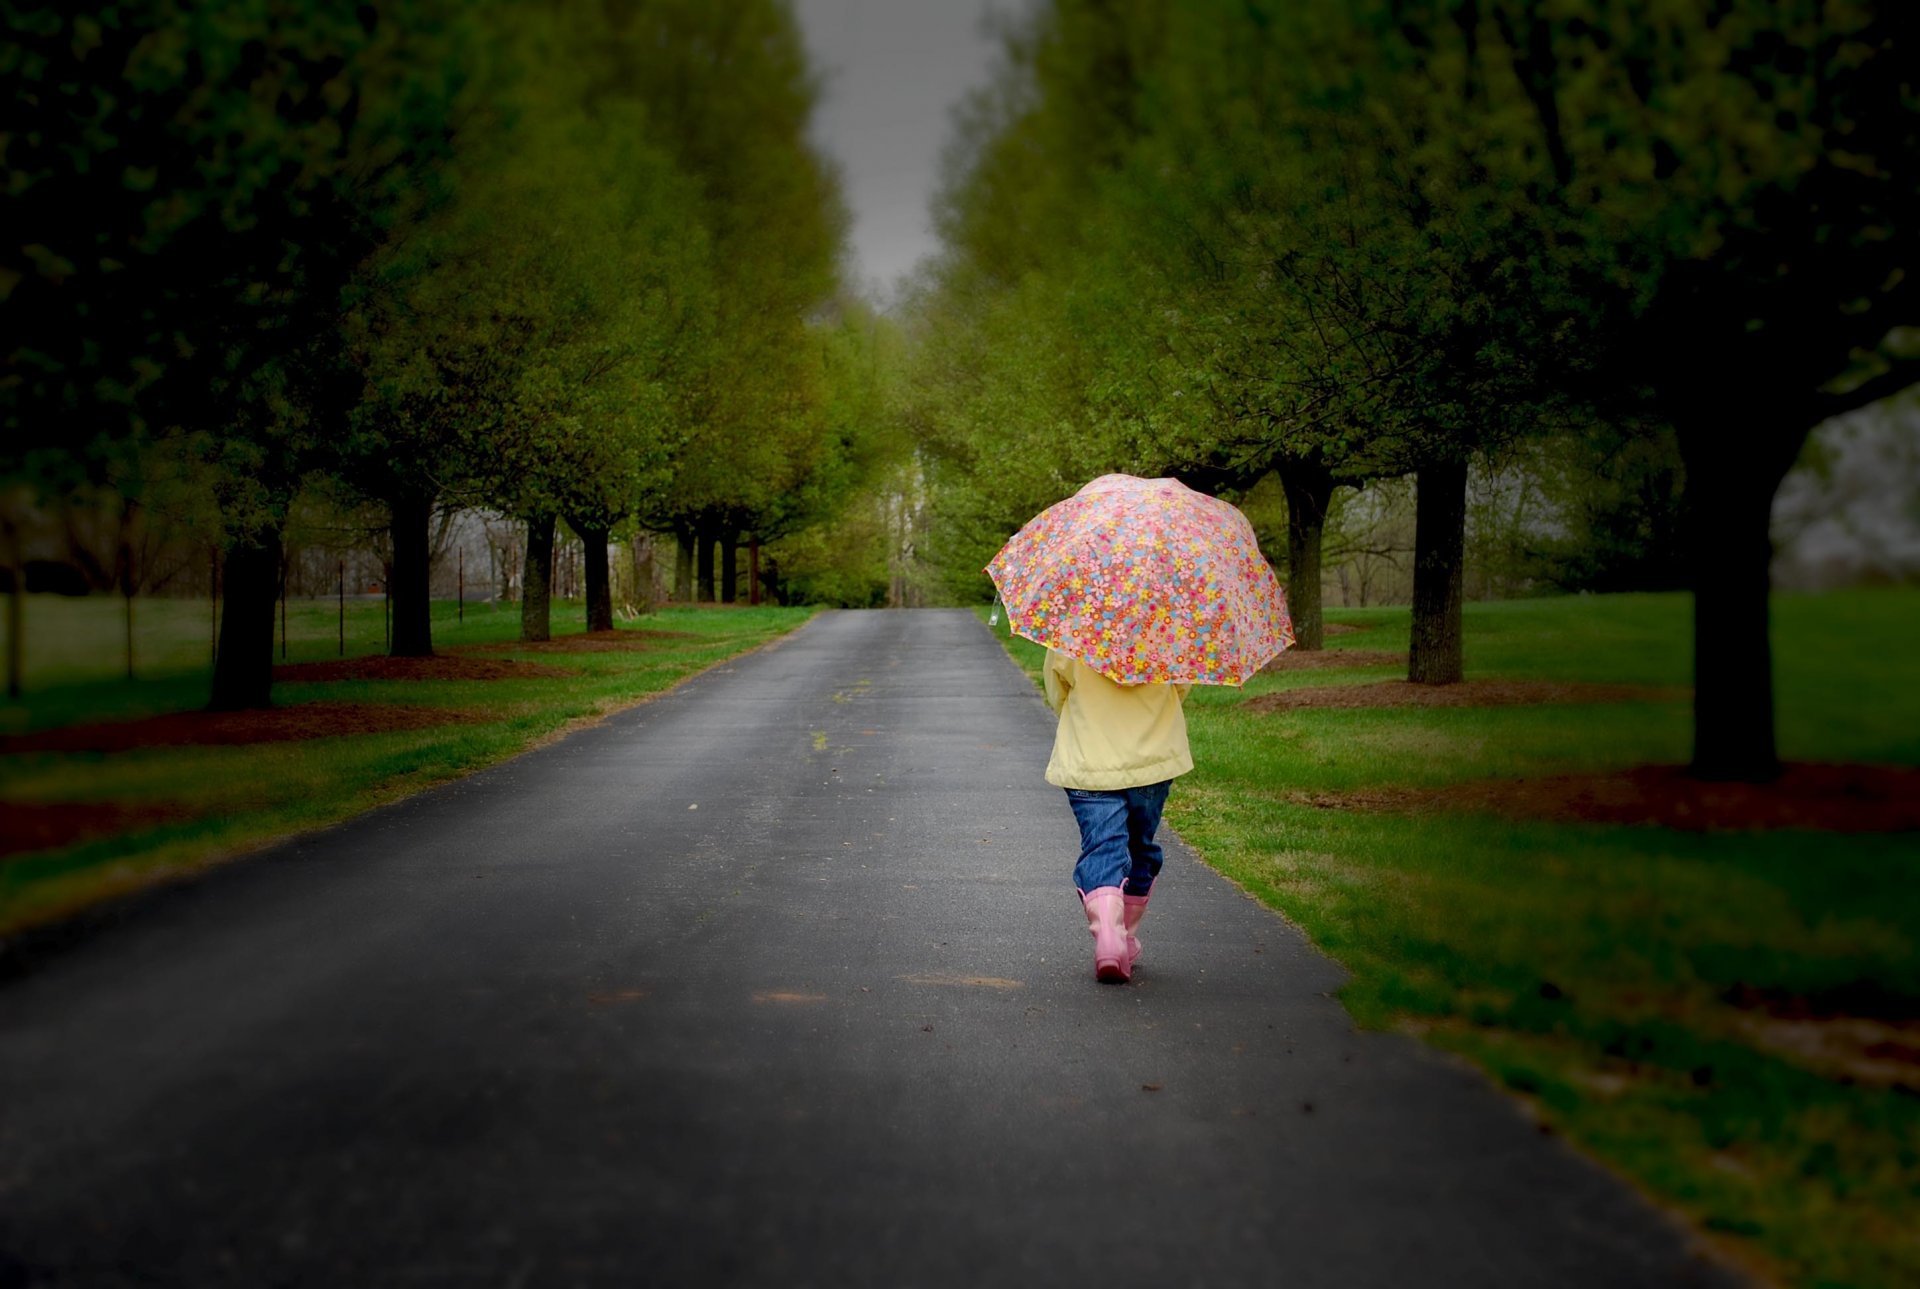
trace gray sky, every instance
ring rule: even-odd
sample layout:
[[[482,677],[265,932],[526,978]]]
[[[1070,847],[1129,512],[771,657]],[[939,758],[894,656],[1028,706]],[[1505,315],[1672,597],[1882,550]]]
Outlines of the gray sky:
[[[875,299],[883,299],[900,275],[937,248],[928,205],[938,180],[940,154],[950,134],[950,112],[968,90],[986,82],[998,44],[983,30],[986,15],[1019,11],[1019,0],[795,0],[795,10],[814,62],[825,77],[825,95],[813,125],[816,142],[841,165],[852,216],[850,273]]]

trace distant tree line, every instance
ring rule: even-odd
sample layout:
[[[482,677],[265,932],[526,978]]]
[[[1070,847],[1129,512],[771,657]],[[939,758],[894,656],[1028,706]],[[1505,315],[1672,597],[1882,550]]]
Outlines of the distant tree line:
[[[523,636],[540,641],[550,633],[549,569],[557,524],[582,540],[587,626],[612,626],[606,549],[619,531],[671,533],[687,595],[732,586],[735,545],[770,542],[830,519],[898,456],[884,417],[886,326],[839,287],[845,220],[836,176],[805,137],[817,90],[789,9],[781,0],[632,0],[525,5],[447,0],[9,3],[0,60],[8,78],[0,283],[5,332],[0,488],[25,499],[106,490],[133,511],[153,499],[197,498],[218,557],[223,604],[212,706],[263,706],[271,700],[273,604],[281,591],[289,517],[317,500],[385,526],[395,654],[432,652],[428,579],[434,514],[475,507],[524,522]]]
[[[1462,676],[1460,616],[1470,466],[1526,458],[1564,494],[1568,540],[1553,555],[1565,580],[1599,587],[1672,582],[1676,550],[1695,600],[1695,771],[1703,776],[1764,779],[1777,771],[1768,629],[1769,502],[1815,425],[1920,381],[1920,283],[1912,269],[1920,202],[1919,5],[1884,2],[1592,0],[1054,0],[1008,31],[1000,78],[972,102],[952,151],[939,215],[946,256],[922,281],[904,320],[914,356],[906,405],[930,476],[932,556],[969,580],[1014,526],[1103,470],[1166,473],[1236,496],[1272,480],[1284,496],[1288,587],[1302,648],[1319,648],[1324,523],[1341,490],[1405,477],[1415,483],[1412,680],[1446,684]]]

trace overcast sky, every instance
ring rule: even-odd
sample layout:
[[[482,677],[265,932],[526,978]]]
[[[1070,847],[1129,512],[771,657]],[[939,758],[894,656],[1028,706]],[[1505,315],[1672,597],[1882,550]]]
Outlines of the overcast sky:
[[[841,165],[852,216],[850,273],[877,300],[936,245],[928,205],[937,183],[941,151],[950,134],[950,112],[968,90],[987,82],[997,44],[984,27],[988,15],[1020,11],[1020,0],[795,0],[795,9],[814,62],[826,78],[824,99],[816,115],[814,132],[819,145]]]

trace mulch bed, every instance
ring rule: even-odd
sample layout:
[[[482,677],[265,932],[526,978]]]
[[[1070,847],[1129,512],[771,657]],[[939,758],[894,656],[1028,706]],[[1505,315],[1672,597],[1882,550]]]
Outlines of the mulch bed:
[[[1323,808],[1415,813],[1437,810],[1480,811],[1516,818],[1667,827],[1687,831],[1725,831],[1797,829],[1838,833],[1882,833],[1920,830],[1920,768],[1841,764],[1787,764],[1778,780],[1768,784],[1717,783],[1695,780],[1679,766],[1647,766],[1612,774],[1469,782],[1441,788],[1381,787],[1342,793],[1294,793],[1294,802]]]
[[[453,654],[439,654],[428,657],[393,657],[378,655],[336,660],[288,664],[274,667],[274,680],[280,683],[310,683],[344,681],[412,681],[423,680],[490,681],[574,677],[575,671],[531,662],[471,657]]]
[[[1308,651],[1293,649],[1285,650],[1260,669],[1264,672],[1274,672],[1379,666],[1406,666],[1408,658],[1405,653],[1381,650],[1343,649]]]
[[[1753,1041],[1817,1071],[1875,1086],[1895,1086],[1920,1093],[1920,999],[1899,995],[1872,981],[1856,981],[1813,995],[1738,982],[1723,994],[1723,1000],[1738,1010],[1738,1027]]]
[[[137,831],[189,818],[190,813],[180,808],[156,804],[134,805],[104,802],[59,802],[29,803],[0,801],[0,857],[61,848],[91,838]]]
[[[636,651],[646,650],[663,641],[696,639],[692,633],[645,629],[615,629],[562,636],[543,642],[499,642],[458,647],[460,654],[513,653],[554,653],[567,654]]]
[[[466,723],[486,718],[454,710],[421,706],[335,702],[318,702],[256,711],[171,713],[130,721],[76,726],[0,739],[0,755],[34,752],[114,752],[162,746],[232,746],[418,729],[447,724]]]
[[[1422,685],[1399,679],[1364,683],[1303,687],[1263,695],[1246,701],[1242,710],[1258,712],[1312,708],[1346,709],[1415,706],[1488,706],[1684,700],[1690,693],[1688,689],[1529,680],[1470,680],[1448,685]]]

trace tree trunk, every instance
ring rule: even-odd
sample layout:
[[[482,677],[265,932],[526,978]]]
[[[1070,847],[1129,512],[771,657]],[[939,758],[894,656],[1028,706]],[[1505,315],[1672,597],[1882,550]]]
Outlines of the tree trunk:
[[[226,547],[222,582],[223,602],[209,711],[232,711],[271,707],[275,609],[278,597],[281,560],[281,531],[276,527],[268,531],[231,539]]]
[[[423,492],[405,492],[390,498],[390,533],[393,555],[390,583],[393,615],[390,654],[396,657],[425,657],[433,656],[430,589],[432,496]]]
[[[1771,502],[1786,468],[1774,469],[1768,453],[1683,434],[1682,449],[1687,468],[1686,493],[1694,592],[1694,776],[1706,780],[1769,782],[1780,773],[1775,735],[1770,636]]]
[[[760,570],[760,545],[758,539],[754,537],[749,544],[749,605],[758,607],[762,602]]]
[[[613,630],[612,599],[608,549],[610,529],[593,527],[575,520],[570,522],[582,542],[585,601],[585,621],[588,632]]]
[[[1420,469],[1417,476],[1415,556],[1409,681],[1423,684],[1453,684],[1463,679],[1461,612],[1466,502],[1467,462],[1432,463]]]
[[[21,557],[21,546],[18,528],[10,515],[0,516],[0,534],[6,541],[9,578],[7,613],[7,691],[10,700],[19,700],[23,692],[24,628],[24,561]]]
[[[120,589],[123,595],[125,676],[128,681],[135,680],[135,615],[134,600],[135,582],[132,569],[132,555],[129,543],[123,539],[120,549]],[[282,608],[282,653],[285,654],[285,601],[283,576],[281,604]]]
[[[556,518],[551,512],[528,517],[522,582],[521,619],[521,640],[525,642],[544,642],[550,639],[550,624],[553,554]]]
[[[135,680],[135,611],[134,600],[137,587],[132,542],[136,502],[131,498],[124,498],[121,510],[117,565],[119,588],[123,596],[125,674],[128,681]],[[284,656],[285,646],[284,609],[284,590],[285,578],[283,572],[282,617],[282,650]]]
[[[1295,648],[1307,651],[1323,649],[1322,549],[1324,524],[1335,485],[1332,474],[1317,458],[1282,458],[1277,468],[1288,508],[1288,572],[1287,599],[1296,639]]]
[[[714,567],[714,538],[703,530],[695,533],[697,596],[699,601],[705,603],[713,602],[715,598]]]
[[[738,594],[738,530],[728,529],[720,539],[721,554],[720,567],[720,602],[730,604],[736,602]]]
[[[689,603],[693,600],[694,536],[691,530],[677,527],[674,531],[675,539],[675,556],[673,598],[677,603]]]
[[[632,606],[638,613],[650,614],[657,608],[655,597],[655,542],[651,536],[636,533],[629,544],[634,585],[633,589]]]

